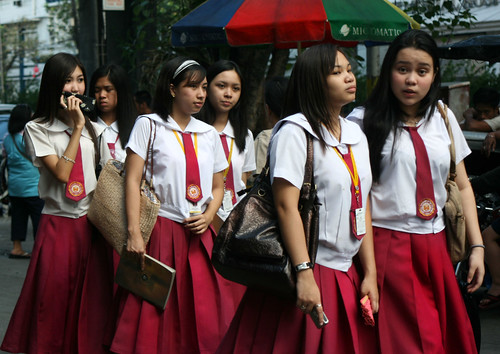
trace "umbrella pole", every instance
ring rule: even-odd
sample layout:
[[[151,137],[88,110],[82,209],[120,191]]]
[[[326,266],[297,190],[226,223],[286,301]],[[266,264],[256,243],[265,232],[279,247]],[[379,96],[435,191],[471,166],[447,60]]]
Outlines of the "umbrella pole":
[[[301,42],[298,42],[297,47],[298,55],[300,55],[302,51],[302,49]]]

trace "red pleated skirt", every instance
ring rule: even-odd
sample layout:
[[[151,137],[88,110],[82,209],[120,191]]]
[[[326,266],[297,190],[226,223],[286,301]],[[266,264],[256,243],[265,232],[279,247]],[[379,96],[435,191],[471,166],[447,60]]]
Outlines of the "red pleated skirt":
[[[472,329],[447,250],[445,232],[424,235],[412,234],[374,227],[374,241],[380,299],[380,305],[377,323],[381,351],[385,354],[416,353],[477,353]]]
[[[216,273],[210,261],[215,235],[210,228],[202,235],[191,234],[183,225],[159,216],[151,236],[146,252],[153,257],[176,269],[176,279],[164,312],[133,294],[119,288],[116,299],[119,305],[116,323],[111,342],[111,352],[146,354],[154,353],[214,353],[228,327],[245,290],[243,286],[225,280]]]
[[[114,282],[114,278],[119,260],[119,255],[107,242],[99,232],[98,230],[93,227],[93,236],[82,294],[80,312],[78,332],[79,338],[86,338],[79,341],[79,353],[89,353],[96,354],[109,352],[104,345],[106,330],[113,320],[113,312],[112,308],[113,300],[113,296],[118,286]]]
[[[50,215],[42,214],[36,237],[32,255],[23,287],[9,324],[1,349],[8,352],[51,353],[77,353],[78,343],[78,321],[83,282],[90,248],[91,236],[91,229],[86,216],[75,219]]]
[[[377,353],[376,333],[373,327],[366,326],[363,322],[360,309],[359,297],[359,279],[355,266],[351,267],[347,273],[316,265],[314,269],[314,275],[321,293],[323,308],[330,322],[321,329],[317,329],[309,316],[304,314],[295,306],[295,302],[282,299],[255,289],[248,289],[243,298],[236,314],[227,333],[216,353],[236,353],[240,354],[249,353],[260,354],[281,353],[285,354],[300,353],[340,353],[344,354],[353,353]]]

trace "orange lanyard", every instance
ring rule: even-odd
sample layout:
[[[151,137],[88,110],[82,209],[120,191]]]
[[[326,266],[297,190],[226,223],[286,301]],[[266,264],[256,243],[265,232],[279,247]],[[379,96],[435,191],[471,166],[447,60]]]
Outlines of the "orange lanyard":
[[[184,145],[183,145],[182,141],[179,136],[177,132],[178,131],[173,130],[173,132],[175,135],[177,139],[177,140],[181,147],[184,153],[185,153]],[[198,153],[198,148],[197,133],[193,133],[194,135],[194,145],[196,157],[197,157]]]
[[[359,206],[360,184],[359,177],[354,157],[352,150],[350,146],[348,146],[348,152],[350,156],[352,163],[353,168],[352,170],[346,162],[343,155],[342,155],[337,147],[334,148],[334,149],[346,167],[350,174],[356,199],[357,200]]]

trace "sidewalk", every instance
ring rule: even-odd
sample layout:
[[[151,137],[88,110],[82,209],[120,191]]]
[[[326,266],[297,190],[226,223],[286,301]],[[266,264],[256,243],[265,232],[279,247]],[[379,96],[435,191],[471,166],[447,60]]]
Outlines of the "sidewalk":
[[[10,218],[6,217],[0,217],[0,340],[3,340],[11,315],[21,289],[29,262],[28,260],[20,259],[8,259],[8,253],[11,249],[10,232]],[[482,341],[481,350],[481,354],[493,354],[500,353],[500,306],[495,309],[481,312]],[[26,251],[31,252],[33,245],[33,238],[29,228],[27,240],[23,245]]]

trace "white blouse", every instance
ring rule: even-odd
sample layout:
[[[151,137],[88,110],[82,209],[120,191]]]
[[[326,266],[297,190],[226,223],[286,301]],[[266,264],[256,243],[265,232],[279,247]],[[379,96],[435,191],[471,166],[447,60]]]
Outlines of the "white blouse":
[[[130,149],[146,161],[147,148],[150,132],[150,118],[156,122],[156,138],[153,145],[153,185],[161,203],[159,215],[177,222],[181,222],[190,216],[190,205],[186,198],[186,159],[182,148],[173,131],[183,132],[177,124],[170,116],[167,123],[155,113],[138,117],[133,128],[126,148]],[[213,199],[212,192],[213,175],[227,168],[227,162],[218,133],[212,126],[192,117],[184,131],[197,134],[197,148],[201,187],[203,197],[198,203],[201,207],[203,213],[208,203]],[[150,179],[150,168],[148,164],[146,179]]]
[[[300,189],[303,183],[306,158],[307,154],[307,141],[304,129],[313,135],[314,159],[314,177],[319,200],[321,204],[319,212],[319,244],[316,262],[320,265],[346,272],[352,264],[352,259],[357,253],[361,245],[360,241],[353,236],[351,229],[350,209],[351,205],[351,177],[344,163],[334,149],[336,146],[343,154],[348,152],[347,145],[351,146],[361,183],[362,203],[365,208],[372,181],[367,144],[366,138],[359,127],[353,123],[341,118],[341,141],[339,142],[324,127],[322,131],[327,145],[324,151],[318,139],[303,114],[296,114],[282,120],[275,126],[269,148],[270,160],[271,180],[278,177],[287,180],[296,187]]]
[[[52,125],[48,123],[41,123],[39,118],[35,120],[28,122],[25,129],[26,133],[26,148],[27,152],[32,158],[33,164],[39,169],[40,175],[39,185],[38,187],[40,198],[45,201],[44,207],[41,213],[72,218],[77,218],[87,214],[92,195],[97,183],[95,172],[95,152],[94,145],[88,131],[84,127],[80,140],[80,144],[82,155],[82,163],[84,175],[86,197],[77,202],[70,199],[65,196],[66,190],[66,184],[57,180],[52,173],[45,166],[40,158],[51,155],[55,155],[61,157],[64,153],[69,143],[70,137],[65,131],[72,135],[72,129],[59,120],[55,119]],[[97,135],[101,134],[102,128],[96,123],[92,123]]]
[[[238,192],[246,188],[245,184],[241,178],[243,173],[255,171],[256,167],[254,149],[253,136],[250,130],[248,130],[245,140],[245,148],[243,152],[239,150],[234,139],[235,135],[232,125],[228,122],[223,130],[218,134],[221,135],[225,133],[228,150],[229,152],[231,149],[231,142],[233,142],[233,152],[231,156],[231,160],[233,172],[233,181],[235,189],[237,203],[244,197],[242,196],[238,196]],[[230,211],[225,211],[222,205],[217,212],[217,214],[222,220],[226,219]]]
[[[101,136],[102,141],[101,144],[101,162],[103,167],[109,159],[113,158],[119,161],[124,162],[126,157],[126,152],[121,145],[121,142],[119,138],[119,130],[117,121],[113,122],[111,125],[107,125],[102,119],[98,117],[97,123],[104,128],[103,132]],[[115,155],[114,157],[111,155],[108,143],[115,143]]]
[[[410,134],[404,129],[399,129],[393,152],[394,132],[390,133],[382,149],[381,175],[378,183],[374,183],[372,187],[372,224],[375,226],[408,233],[421,234],[439,233],[445,228],[443,209],[447,196],[445,185],[450,165],[450,158],[449,147],[451,142],[444,121],[437,108],[428,119],[422,119],[418,124],[418,131],[422,138],[426,147],[429,159],[437,209],[437,216],[431,220],[424,220],[416,216],[416,170],[415,153]],[[456,152],[456,164],[460,163],[471,151],[452,111],[448,108],[447,113],[452,129]],[[357,108],[346,118],[358,123],[362,128],[362,121],[364,114],[364,109]]]

